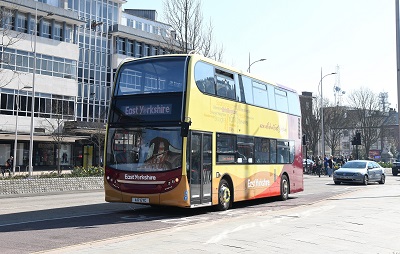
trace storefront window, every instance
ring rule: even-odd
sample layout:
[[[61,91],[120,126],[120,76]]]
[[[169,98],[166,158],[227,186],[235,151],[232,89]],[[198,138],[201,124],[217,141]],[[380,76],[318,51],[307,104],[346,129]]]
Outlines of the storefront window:
[[[57,152],[57,144],[51,143],[40,143],[37,145],[37,149],[35,149],[35,155],[34,162],[35,166],[56,166],[57,164],[58,153]],[[73,161],[71,159],[71,144],[62,144],[60,148],[60,165],[72,165]]]
[[[71,158],[71,145],[69,144],[63,144],[62,146],[61,144],[60,154],[61,158],[60,163],[60,165],[71,165],[72,163]]]

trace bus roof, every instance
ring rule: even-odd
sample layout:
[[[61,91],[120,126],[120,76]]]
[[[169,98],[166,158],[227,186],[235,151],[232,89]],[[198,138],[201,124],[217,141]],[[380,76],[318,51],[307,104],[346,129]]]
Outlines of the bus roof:
[[[189,57],[196,60],[200,60],[214,65],[230,71],[235,72],[243,76],[246,76],[259,81],[263,82],[267,82],[267,83],[280,88],[297,93],[295,89],[282,85],[278,83],[269,81],[247,72],[238,69],[223,63],[217,61],[206,57],[199,54],[169,54],[165,55],[158,55],[139,58],[127,58],[123,60],[120,64],[121,65],[125,63],[126,63],[139,60],[148,59],[159,58],[174,57],[178,56]]]

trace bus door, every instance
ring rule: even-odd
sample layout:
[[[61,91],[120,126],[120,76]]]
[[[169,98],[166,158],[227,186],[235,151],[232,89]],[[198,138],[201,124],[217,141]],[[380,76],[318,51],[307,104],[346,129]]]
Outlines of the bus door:
[[[191,202],[191,206],[204,205],[211,205],[211,197],[212,165],[212,134],[209,133],[191,132],[190,148],[189,177]]]

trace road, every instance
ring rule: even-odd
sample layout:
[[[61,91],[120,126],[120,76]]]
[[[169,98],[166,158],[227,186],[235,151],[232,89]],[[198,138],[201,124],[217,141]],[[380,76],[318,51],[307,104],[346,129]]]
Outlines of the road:
[[[196,228],[208,227],[210,222],[220,227],[226,224],[235,223],[251,218],[255,220],[261,216],[269,216],[283,214],[294,209],[318,209],[320,203],[341,199],[347,199],[349,195],[360,192],[378,190],[384,194],[387,189],[389,197],[393,192],[393,188],[399,189],[400,177],[387,176],[386,185],[372,184],[367,186],[357,185],[334,185],[332,179],[326,176],[320,177],[306,175],[304,180],[305,192],[291,195],[289,200],[282,202],[271,198],[248,202],[237,203],[233,209],[223,212],[215,211],[211,208],[190,209],[156,208],[132,204],[105,203],[102,191],[63,193],[47,195],[36,195],[1,197],[0,224],[0,248],[3,253],[28,253],[54,250],[54,254],[64,251],[68,253],[69,246],[85,246],[85,243],[94,243],[102,242],[106,239],[123,239],[128,236],[151,236],[152,232],[158,232],[162,234],[167,232],[171,234],[185,230],[197,230]],[[312,226],[313,217],[309,216],[307,223],[308,227]],[[400,243],[396,253],[400,253]],[[100,252],[92,250],[85,253]],[[400,202],[399,196],[393,196]],[[222,252],[220,253],[232,253],[232,251]],[[393,205],[386,208],[393,209]],[[83,252],[80,250],[71,253]],[[148,242],[148,238],[142,241]],[[157,253],[149,250],[149,253]]]

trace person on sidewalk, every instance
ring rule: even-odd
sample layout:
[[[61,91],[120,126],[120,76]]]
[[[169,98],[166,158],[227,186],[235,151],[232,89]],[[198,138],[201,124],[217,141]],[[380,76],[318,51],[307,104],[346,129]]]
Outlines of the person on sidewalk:
[[[321,174],[323,163],[322,156],[317,156],[315,161],[316,163],[316,171],[317,169],[316,175],[317,173],[320,178]]]
[[[324,168],[324,174],[327,175],[328,175],[328,165],[329,167],[328,163],[328,159],[327,155],[324,155],[324,164],[323,162]]]
[[[4,177],[5,172],[8,171],[10,177],[11,173],[11,169],[13,168],[13,156],[12,156],[6,161],[4,169],[2,167],[2,174]]]
[[[333,161],[333,157],[332,154],[328,160],[328,173],[329,177],[331,177],[333,173],[333,167],[334,163]]]

